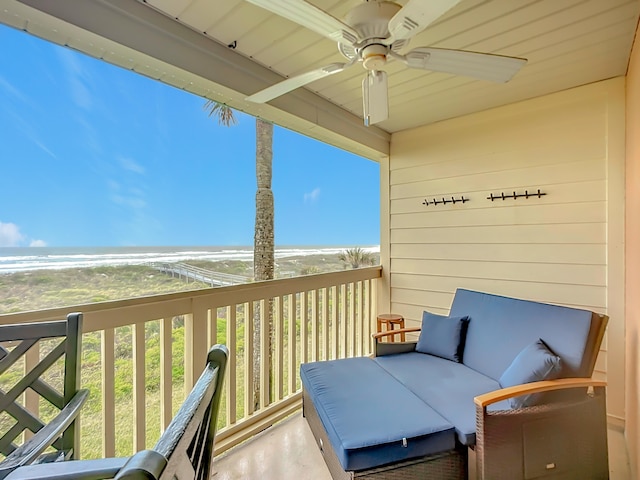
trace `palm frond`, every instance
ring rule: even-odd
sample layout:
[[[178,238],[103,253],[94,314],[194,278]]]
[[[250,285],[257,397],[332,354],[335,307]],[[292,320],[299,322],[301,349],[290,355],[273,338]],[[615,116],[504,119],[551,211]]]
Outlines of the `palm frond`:
[[[208,100],[203,107],[204,110],[208,111],[208,116],[210,117],[215,116],[220,124],[228,127],[237,123],[237,119],[235,117],[233,109],[227,105],[217,102],[213,100]]]

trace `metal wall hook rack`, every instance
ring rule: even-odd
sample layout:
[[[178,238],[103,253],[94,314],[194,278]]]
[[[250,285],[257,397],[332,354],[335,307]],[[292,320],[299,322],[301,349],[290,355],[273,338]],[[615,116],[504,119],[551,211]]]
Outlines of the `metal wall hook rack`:
[[[449,203],[455,204],[458,203],[463,203],[470,201],[470,199],[463,196],[456,198],[452,196],[450,199],[443,197],[439,200],[434,198],[431,201],[425,198],[422,204],[426,206],[431,205],[436,205],[443,204],[445,205]]]
[[[541,192],[538,188],[536,193],[529,193],[527,189],[524,193],[516,193],[515,191],[511,194],[506,194],[502,191],[500,195],[494,195],[491,192],[490,196],[486,197],[487,199],[492,201],[500,199],[502,200],[509,199],[516,199],[522,197],[527,199],[530,197],[536,197],[541,198],[541,196],[547,195],[547,193]]]

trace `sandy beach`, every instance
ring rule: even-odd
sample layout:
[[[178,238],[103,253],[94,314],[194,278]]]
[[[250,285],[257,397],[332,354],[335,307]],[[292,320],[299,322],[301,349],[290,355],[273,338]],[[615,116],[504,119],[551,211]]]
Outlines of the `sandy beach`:
[[[210,288],[207,284],[172,277],[156,270],[150,266],[138,265],[127,265],[123,266],[106,266],[52,270],[38,270],[23,272],[0,274],[0,314],[76,305],[197,289]],[[343,270],[345,266],[338,258],[338,254],[319,254],[294,256],[276,260],[276,278],[290,277],[308,274]],[[192,260],[185,263],[216,272],[242,275],[250,278],[253,274],[253,261],[237,260],[207,261],[201,260]],[[375,253],[375,263],[379,263],[379,255]]]

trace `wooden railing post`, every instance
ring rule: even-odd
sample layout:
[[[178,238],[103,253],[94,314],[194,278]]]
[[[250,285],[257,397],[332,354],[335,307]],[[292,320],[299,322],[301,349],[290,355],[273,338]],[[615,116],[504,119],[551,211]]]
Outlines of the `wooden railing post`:
[[[296,342],[297,336],[297,307],[296,294],[290,294],[288,301],[288,345],[289,379],[288,394],[291,395],[297,390],[297,384],[296,380],[298,371],[297,366],[297,358],[296,354],[297,346]]]
[[[107,328],[101,332],[101,354],[102,376],[102,424],[103,432],[102,453],[104,458],[114,457],[116,455],[115,448],[116,441],[115,436],[115,394],[114,390],[115,382],[115,353],[114,328]]]
[[[132,325],[133,363],[133,395],[134,399],[133,403],[134,407],[133,440],[133,453],[146,449],[146,399],[145,376],[145,323],[141,322]]]
[[[40,362],[40,352],[39,343],[37,343],[29,349],[24,356],[25,361],[24,366],[24,375],[26,375]],[[24,393],[24,404],[27,410],[32,413],[37,417],[39,417],[39,400],[40,396],[35,392],[28,388]],[[28,440],[33,434],[27,430],[24,433],[24,441]]]
[[[254,330],[253,326],[254,310],[253,301],[244,304],[244,324],[245,322],[244,348],[244,418],[247,418],[254,413],[255,408],[253,382],[254,365],[253,362],[254,338]]]
[[[230,352],[227,366],[225,383],[227,404],[226,412],[227,416],[227,425],[232,425],[236,423],[237,419],[237,355],[234,347]],[[237,346],[237,328],[236,324],[237,306],[236,304],[226,307],[227,329],[226,333],[227,337],[227,344],[233,346]]]
[[[161,320],[160,327],[160,364],[161,368],[160,377],[160,431],[164,432],[173,417],[172,408],[173,389],[172,374],[172,369],[173,357],[172,350],[173,320],[170,316]]]
[[[208,337],[208,309],[204,302],[194,301],[192,313],[185,315],[185,363],[184,382],[185,392],[190,392],[196,380],[199,376],[206,361]]]

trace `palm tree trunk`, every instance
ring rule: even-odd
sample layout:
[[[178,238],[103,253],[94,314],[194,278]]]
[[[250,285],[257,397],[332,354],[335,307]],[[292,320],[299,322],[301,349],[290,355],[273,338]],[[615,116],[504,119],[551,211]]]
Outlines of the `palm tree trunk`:
[[[272,157],[273,125],[260,119],[256,119],[256,176],[257,180],[256,207],[254,242],[254,281],[269,280],[274,278],[274,200],[271,188],[272,172]],[[269,375],[269,399],[270,401],[271,372],[272,326],[273,299],[267,302],[264,314],[265,318],[265,323],[268,327],[266,347],[263,353],[260,348],[262,331],[260,305],[255,309],[254,320],[254,334],[253,343],[254,347],[253,364],[254,377],[253,379],[254,405],[256,409],[260,407],[260,381],[261,375]],[[261,355],[266,356],[263,364],[267,366],[268,372],[260,372]]]

